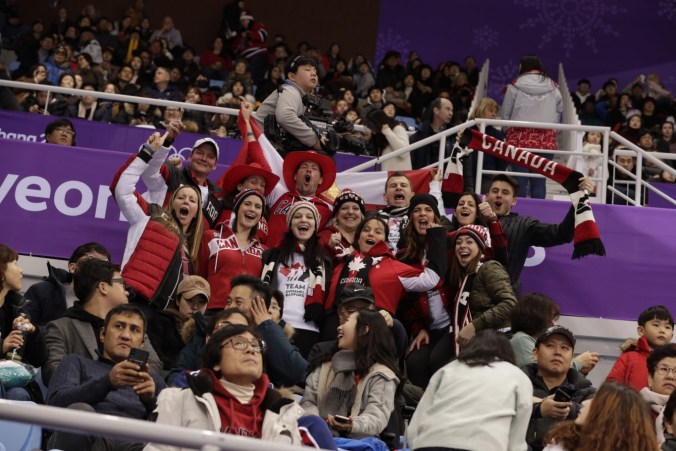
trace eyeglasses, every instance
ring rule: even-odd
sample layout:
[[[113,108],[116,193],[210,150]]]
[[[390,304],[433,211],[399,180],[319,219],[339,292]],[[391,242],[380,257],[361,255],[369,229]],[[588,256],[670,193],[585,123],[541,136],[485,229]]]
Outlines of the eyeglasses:
[[[59,133],[64,134],[71,136],[71,137],[75,135],[75,134],[72,130],[68,128],[61,127],[59,128],[54,129],[54,131]]]
[[[222,345],[221,348],[227,347],[229,343],[236,350],[241,351],[245,351],[251,348],[254,352],[263,354],[267,349],[266,343],[262,340],[248,340],[244,338],[233,338]]]
[[[126,282],[124,278],[120,277],[121,278],[112,278],[110,282],[110,284],[117,283],[119,283],[126,286]]]
[[[662,376],[666,376],[670,373],[673,373],[675,377],[676,375],[676,368],[672,368],[667,366],[658,366],[655,370],[655,372]]]

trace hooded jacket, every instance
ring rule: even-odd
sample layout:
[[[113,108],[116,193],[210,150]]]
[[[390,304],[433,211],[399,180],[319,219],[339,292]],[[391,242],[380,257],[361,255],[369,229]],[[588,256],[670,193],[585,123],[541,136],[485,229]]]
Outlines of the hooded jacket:
[[[447,269],[446,248],[446,230],[442,227],[428,229],[427,235],[429,242],[429,264],[425,268],[409,266],[395,259],[386,242],[382,241],[375,244],[366,254],[353,253],[354,258],[373,257],[373,263],[368,273],[368,278],[360,283],[371,288],[375,299],[376,308],[388,311],[391,315],[395,315],[400,302],[407,291],[423,292],[434,288],[445,274]],[[343,262],[332,272],[331,287],[328,298],[325,304],[325,311],[335,307],[336,288],[345,283],[339,280],[343,267],[350,263]]]
[[[640,392],[643,388],[648,387],[648,378],[647,359],[651,351],[650,347],[645,336],[641,336],[638,340],[637,344],[621,354],[615,363],[607,377],[605,382],[618,382],[626,384]]]
[[[563,110],[563,104],[561,94],[557,83],[550,78],[537,71],[532,71],[519,76],[508,85],[501,110],[503,119],[508,120],[553,123],[558,123],[560,114]]]

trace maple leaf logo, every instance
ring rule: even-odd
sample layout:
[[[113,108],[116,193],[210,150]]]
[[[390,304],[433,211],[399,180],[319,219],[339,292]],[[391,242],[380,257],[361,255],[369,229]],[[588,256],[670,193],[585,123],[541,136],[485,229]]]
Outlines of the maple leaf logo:
[[[356,257],[349,263],[348,267],[350,272],[350,275],[353,275],[360,271],[362,269],[364,269],[366,265],[363,262],[363,258],[361,257]]]
[[[289,274],[290,274],[291,270],[285,266],[283,266],[283,267],[279,269],[279,271],[284,277],[288,278]]]

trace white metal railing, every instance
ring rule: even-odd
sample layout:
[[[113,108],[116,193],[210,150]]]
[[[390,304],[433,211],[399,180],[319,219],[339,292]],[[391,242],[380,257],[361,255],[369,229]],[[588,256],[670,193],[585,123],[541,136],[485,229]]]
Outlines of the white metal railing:
[[[180,109],[237,116],[239,113],[239,109],[199,104],[158,99],[128,95],[109,93],[48,85],[4,80],[0,80],[0,86],[6,86],[10,88],[34,91],[47,91],[47,97],[44,114],[49,114],[48,109],[52,93],[80,96],[89,96],[108,100],[138,104],[147,104],[162,107],[174,107]],[[312,123],[320,129],[326,129],[329,124],[322,122],[312,121]],[[364,132],[368,132],[368,128],[361,125],[355,124],[355,131]]]
[[[371,160],[346,170],[345,172],[359,172],[391,159],[432,143],[439,140],[439,160],[428,167],[441,167],[449,159],[444,156],[446,138],[478,124],[482,132],[486,125],[509,127],[525,127],[560,130],[567,132],[597,131],[603,134],[601,176],[592,178],[602,187],[597,195],[604,204],[608,190],[615,192],[612,188],[606,189],[609,165],[616,166],[609,158],[608,146],[611,138],[637,153],[637,175],[643,163],[643,159],[650,161],[660,168],[676,177],[676,170],[612,131],[608,127],[573,124],[544,123],[477,118],[436,134],[388,154]],[[32,90],[42,90],[74,95],[90,95],[94,97],[134,103],[146,103],[159,106],[165,106],[236,115],[240,112],[236,109],[225,108],[123,95],[27,83],[0,80],[0,86]],[[483,152],[478,152],[478,169],[475,188],[476,192],[481,192],[482,174],[493,174],[497,172],[483,169]],[[576,151],[574,146],[557,151],[528,149],[535,152],[545,152],[572,155],[586,155],[580,151]],[[635,184],[643,186],[663,197],[675,205],[674,201],[658,189],[641,180],[639,176]],[[521,177],[545,177],[537,174],[502,172]],[[634,204],[640,204],[640,193],[636,193]],[[668,154],[659,154],[662,159],[674,159]],[[484,68],[488,67],[486,61]]]
[[[571,92],[566,79],[562,63],[560,62],[558,72],[558,82],[563,104],[562,123],[573,125],[581,125],[572,97]],[[578,142],[576,130],[569,130],[562,133],[562,149],[576,149],[578,148],[577,144]]]
[[[180,427],[121,417],[48,406],[27,404],[0,399],[0,419],[39,425],[46,428],[108,437],[135,442],[147,442],[208,451],[230,450],[259,451],[268,451],[272,449],[283,451],[298,451],[297,447],[229,434]]]

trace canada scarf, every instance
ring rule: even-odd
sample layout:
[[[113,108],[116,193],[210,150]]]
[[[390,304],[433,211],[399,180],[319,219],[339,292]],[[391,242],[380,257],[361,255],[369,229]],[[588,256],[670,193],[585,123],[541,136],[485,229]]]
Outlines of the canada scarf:
[[[308,274],[307,289],[305,301],[305,311],[304,320],[307,322],[313,321],[317,326],[321,325],[323,317],[324,289],[326,281],[326,269],[323,261],[320,261],[315,264],[311,265],[305,262]],[[270,250],[270,257],[263,267],[261,278],[263,282],[272,287],[277,287],[277,280],[276,275],[280,268],[280,264],[287,263],[279,261],[280,248],[275,248]],[[304,251],[304,245],[296,244],[295,252],[303,255]]]
[[[335,300],[340,300],[343,289],[347,286],[356,285],[366,287],[370,287],[369,278],[369,273],[375,258],[355,251],[353,253],[345,257],[343,265],[339,275],[337,286],[335,290]],[[378,263],[383,257],[375,257]],[[334,300],[334,306],[337,306]]]
[[[591,254],[605,256],[605,248],[600,238],[600,234],[592,212],[588,192],[579,190],[578,184],[582,174],[567,167],[541,156],[505,143],[490,136],[474,130],[465,130],[460,140],[460,145],[456,145],[452,152],[442,185],[442,190],[448,192],[461,192],[463,184],[462,167],[462,158],[473,151],[465,148],[481,151],[545,176],[559,183],[568,191],[575,210],[574,250],[572,258],[577,259]]]

